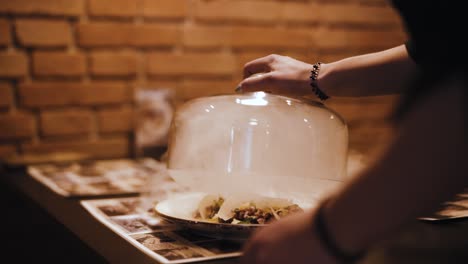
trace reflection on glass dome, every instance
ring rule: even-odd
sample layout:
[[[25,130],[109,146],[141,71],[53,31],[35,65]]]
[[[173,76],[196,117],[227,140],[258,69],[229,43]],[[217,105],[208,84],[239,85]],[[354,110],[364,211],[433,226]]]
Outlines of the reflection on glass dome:
[[[254,94],[253,92],[252,98],[242,99],[238,98],[236,99],[236,103],[244,105],[257,106],[264,106],[268,105],[268,101],[264,99],[266,95],[266,93],[262,92],[255,92]]]

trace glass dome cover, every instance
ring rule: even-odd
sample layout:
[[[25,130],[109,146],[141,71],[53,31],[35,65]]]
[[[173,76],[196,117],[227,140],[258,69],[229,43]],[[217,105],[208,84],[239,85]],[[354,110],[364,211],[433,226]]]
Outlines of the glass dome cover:
[[[339,114],[317,101],[293,98],[261,92],[213,96],[194,99],[187,102],[176,111],[172,123],[168,148],[168,170],[171,177],[177,182],[195,191],[216,194],[251,193],[264,196],[285,198],[301,201],[310,201],[318,199],[322,194],[339,184],[345,178],[348,146],[348,130],[346,124]]]

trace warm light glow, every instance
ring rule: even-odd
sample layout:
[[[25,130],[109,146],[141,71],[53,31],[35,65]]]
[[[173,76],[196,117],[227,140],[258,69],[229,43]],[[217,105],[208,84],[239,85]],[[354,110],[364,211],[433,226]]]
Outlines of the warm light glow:
[[[239,103],[244,105],[259,106],[264,106],[268,105],[268,101],[263,98],[267,95],[263,92],[255,92],[254,95],[255,98],[251,99],[236,99],[236,103]]]

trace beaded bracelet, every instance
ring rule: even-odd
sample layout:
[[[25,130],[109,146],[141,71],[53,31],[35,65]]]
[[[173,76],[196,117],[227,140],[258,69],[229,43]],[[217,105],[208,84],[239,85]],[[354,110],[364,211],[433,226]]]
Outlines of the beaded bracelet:
[[[354,263],[356,262],[365,256],[365,252],[363,251],[356,254],[350,254],[345,252],[338,246],[329,232],[324,217],[324,210],[326,206],[327,200],[326,200],[320,204],[317,210],[315,215],[313,224],[318,237],[322,244],[329,254],[341,263]]]
[[[318,62],[312,65],[313,69],[311,70],[310,81],[311,79],[310,85],[312,88],[313,93],[321,100],[323,101],[329,98],[329,96],[324,93],[318,86],[317,81],[318,77],[322,62]]]

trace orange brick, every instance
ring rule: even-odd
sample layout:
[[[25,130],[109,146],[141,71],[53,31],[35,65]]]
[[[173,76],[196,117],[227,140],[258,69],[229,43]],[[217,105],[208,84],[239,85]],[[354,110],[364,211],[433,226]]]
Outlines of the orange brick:
[[[224,26],[209,26],[191,25],[184,28],[183,37],[183,41],[184,45],[188,47],[199,48],[210,48],[224,46],[228,46],[231,44],[231,40],[233,36],[232,28]]]
[[[395,47],[395,46],[400,45],[406,41],[407,39],[406,33],[400,30],[389,31],[385,31],[373,30],[373,31],[357,33],[358,34],[350,34],[349,39],[350,43],[361,49],[370,49],[374,48],[374,49],[378,50]]]
[[[189,5],[187,0],[161,0],[157,1],[151,0],[143,0],[143,15],[146,17],[170,18],[175,19],[181,19],[185,18],[188,14]]]
[[[354,48],[362,49],[369,48],[377,48],[379,49],[388,48],[399,45],[405,41],[406,37],[404,32],[397,30],[398,31],[378,30],[366,30],[326,28],[326,29],[317,30],[315,33],[315,39],[320,40],[316,42],[317,47],[324,50]]]
[[[96,76],[132,76],[136,74],[138,69],[138,63],[137,59],[136,54],[132,53],[125,53],[103,52],[96,52],[91,54],[90,73]]]
[[[169,79],[163,80],[155,80],[149,79],[147,82],[135,85],[134,91],[135,103],[138,107],[141,103],[145,101],[148,89],[149,91],[158,90],[167,90],[168,95],[167,96],[171,103],[175,103],[182,100],[182,97],[179,97],[180,93],[181,80],[173,79],[167,80]],[[160,94],[163,96],[163,93]],[[151,92],[148,93],[151,94]]]
[[[91,132],[92,128],[92,112],[85,110],[66,110],[62,111],[45,111],[40,114],[40,124],[41,134],[45,136],[70,135],[86,134]]]
[[[80,142],[67,140],[67,141],[46,142],[37,144],[23,144],[21,148],[25,154],[49,153],[59,151],[68,152],[72,151],[87,154],[94,158],[115,158],[130,157],[130,143],[128,138],[124,137],[117,137],[119,138],[103,139],[96,141],[86,141]]]
[[[20,0],[0,0],[0,13],[23,14],[41,14],[45,15],[74,16],[78,16],[83,14],[84,8],[84,0]]]
[[[11,39],[10,24],[8,20],[4,19],[0,19],[0,46],[6,46],[10,44],[11,43]]]
[[[359,2],[363,4],[363,5],[376,6],[383,6],[388,7],[392,4],[388,1],[384,0],[360,0]]]
[[[320,21],[319,16],[317,10],[319,10],[322,4],[312,3],[292,2],[288,2],[283,5],[281,10],[280,15],[281,20],[288,22],[297,23],[315,23]]]
[[[78,43],[82,46],[86,47],[127,46],[168,46],[176,44],[180,38],[181,33],[175,25],[160,25],[154,24],[136,25],[125,23],[100,22],[98,23],[88,23],[78,25]]]
[[[380,149],[384,146],[388,145],[391,141],[395,134],[394,128],[387,122],[379,122],[372,121],[368,122],[362,122],[355,124],[349,124],[349,140],[350,148],[363,148],[369,151],[374,151]]]
[[[139,14],[139,8],[142,1],[134,0],[89,0],[88,8],[90,16],[100,16],[123,17],[130,17],[135,16]]]
[[[19,96],[21,105],[27,107],[67,106],[68,105],[95,105],[116,104],[128,102],[132,101],[132,96],[129,87],[121,83],[98,83],[81,84],[73,82],[38,82],[40,83],[22,84],[19,85]]]
[[[10,107],[13,103],[13,89],[10,83],[0,83],[0,107]]]
[[[146,25],[138,25],[133,28],[132,36],[130,40],[130,45],[138,47],[168,46],[175,45],[180,41],[182,33],[178,26],[174,25],[144,24]]]
[[[353,56],[359,55],[362,53],[358,52],[341,52],[331,53],[323,52],[316,55],[316,61],[321,61],[326,63],[328,62],[332,62],[336,61]]]
[[[370,6],[368,7],[362,7],[361,9],[361,13],[362,15],[367,17],[367,18],[370,23],[381,24],[386,24],[402,26],[402,21],[399,15],[395,9],[389,6]]]
[[[328,106],[339,114],[348,122],[358,122],[376,120],[387,120],[390,116],[393,110],[393,102],[389,100],[385,102],[381,100],[377,100],[374,102],[369,101],[370,99],[366,102],[358,99],[354,99],[354,101],[345,103],[335,100],[329,102]]]
[[[370,96],[360,97],[334,97],[332,102],[331,100],[330,103],[349,104],[383,104],[388,105],[396,103],[400,100],[400,96],[396,94],[394,95]]]
[[[71,43],[71,37],[72,35],[70,26],[67,21],[61,20],[28,19],[22,19],[16,21],[16,30],[19,42],[23,45],[29,47],[61,47],[66,46]]]
[[[233,94],[235,90],[237,84],[233,81],[229,81],[203,80],[184,80],[181,85],[177,92],[177,97],[184,100],[207,96],[219,95],[228,94]]]
[[[277,21],[280,16],[281,6],[279,2],[255,1],[251,1],[241,0],[237,1],[223,0],[217,1],[197,1],[195,7],[195,18],[204,21],[227,21],[231,22],[235,21],[240,22],[264,22],[272,23]]]
[[[84,55],[75,53],[70,53],[51,51],[38,51],[33,53],[33,69],[34,75],[39,76],[57,76],[72,77],[81,76],[86,73],[86,60]]]
[[[13,78],[24,77],[28,72],[28,60],[25,54],[21,53],[13,52],[0,52],[0,77],[9,77]]]
[[[398,17],[394,10],[388,7],[380,6],[363,6],[356,3],[338,3],[336,4],[326,4],[320,6],[319,19],[321,21],[333,24],[362,24],[366,25],[373,24],[394,24],[398,23]]]
[[[16,147],[12,145],[0,145],[0,158],[6,158],[10,157],[16,153]]]
[[[256,48],[261,47],[296,48],[300,48],[307,49],[313,46],[313,35],[310,30],[302,29],[294,29],[290,28],[286,29],[281,29],[258,27],[237,26],[239,27],[233,27],[232,38],[231,43],[234,48],[252,47]]]
[[[4,114],[0,114],[0,139],[8,139],[6,140],[14,139],[29,138],[35,135],[35,123],[34,118],[31,114],[18,112],[16,113]]]
[[[104,133],[115,132],[131,132],[133,129],[133,124],[134,120],[133,111],[130,107],[126,107],[122,108],[115,108],[103,109],[98,112],[98,119],[99,131]]]
[[[92,23],[78,24],[77,27],[78,39],[78,43],[82,46],[86,47],[101,46],[117,46],[128,45],[130,41],[132,28],[134,27],[132,24],[124,23],[98,22],[100,23]]]
[[[137,84],[135,87],[135,89],[144,89],[142,90],[149,89],[168,89],[177,90],[180,84],[180,82],[176,80],[152,80],[142,84]]]
[[[189,54],[183,54],[155,53],[150,53],[147,57],[147,72],[152,75],[170,75],[174,76],[189,75],[225,76],[231,76],[235,69],[235,60],[232,55],[222,54],[195,54],[197,53]]]
[[[342,29],[335,29],[323,28],[315,31],[315,39],[316,39],[321,41],[317,41],[316,45],[319,49],[330,50],[334,50],[350,48],[354,46],[349,43],[350,34],[359,34],[360,32],[355,30],[347,29],[348,30]]]

